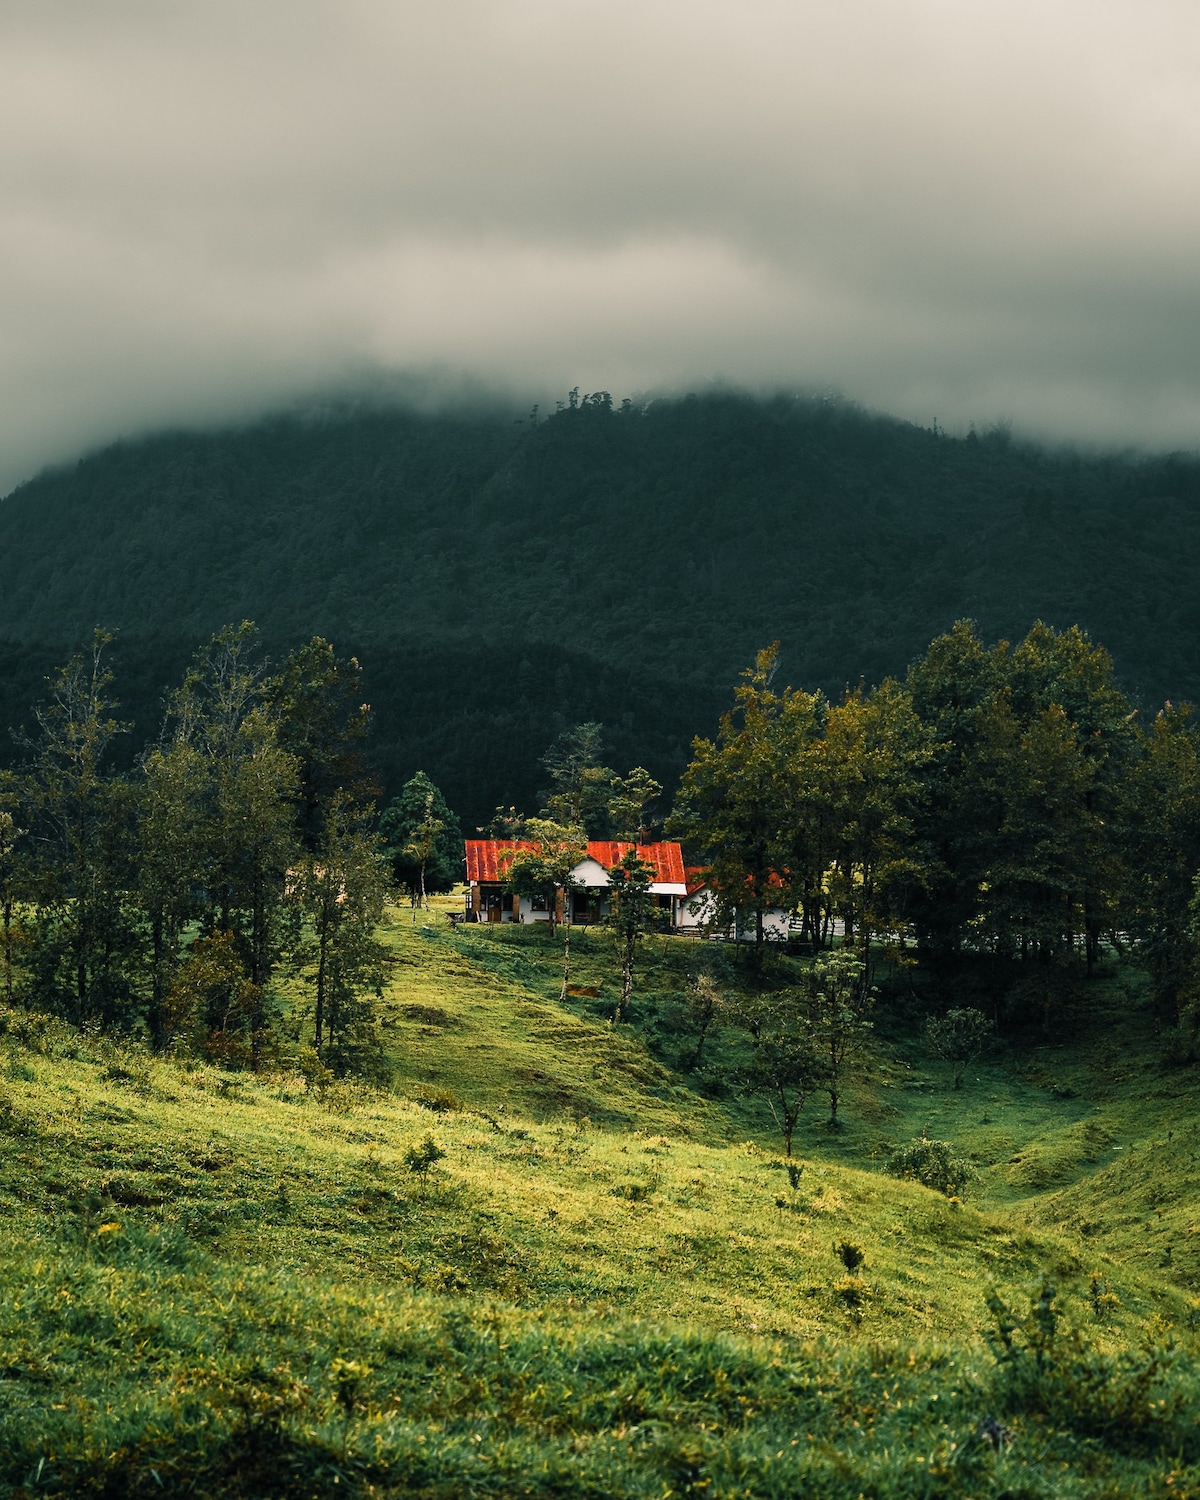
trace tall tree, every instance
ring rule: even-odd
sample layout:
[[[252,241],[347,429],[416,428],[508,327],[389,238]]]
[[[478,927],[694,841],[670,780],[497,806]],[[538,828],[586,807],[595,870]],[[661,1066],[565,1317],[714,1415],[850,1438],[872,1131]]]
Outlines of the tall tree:
[[[24,893],[25,871],[21,845],[27,831],[20,823],[22,799],[18,778],[12,772],[0,771],[0,995],[7,1006],[12,1007],[17,994],[19,953],[25,937],[25,927],[18,914],[18,905]]]
[[[206,819],[211,807],[209,766],[197,746],[179,737],[154,748],[144,759],[139,803],[135,894],[148,932],[148,1022],[153,1046],[167,1047],[178,1029],[167,1024],[167,1001],[182,959],[185,928],[205,914],[204,888],[209,869]]]
[[[641,858],[635,846],[626,851],[619,863],[609,870],[610,911],[606,921],[615,939],[620,967],[621,989],[615,1016],[618,1023],[626,1019],[633,991],[636,954],[638,945],[655,924],[657,910],[650,888],[657,875],[654,867]]]
[[[865,976],[870,977],[872,940],[880,932],[904,927],[909,889],[919,875],[914,853],[914,815],[923,793],[923,772],[930,756],[929,737],[904,688],[890,679],[868,694],[856,689],[829,712],[824,747],[835,804],[834,868],[837,900],[846,920],[847,939],[855,932]]]
[[[866,969],[861,959],[847,948],[816,956],[801,979],[797,1023],[817,1064],[817,1077],[830,1102],[829,1129],[838,1129],[838,1112],[849,1064],[864,1051],[872,1026],[869,1015],[873,1005],[873,993],[866,981]]]
[[[424,771],[418,771],[384,810],[379,823],[379,835],[397,883],[420,895],[424,906],[424,892],[447,892],[463,878],[463,842],[459,820],[447,804],[441,792]]]
[[[1191,981],[1192,945],[1189,929],[1189,911],[1195,874],[1200,870],[1200,731],[1190,704],[1178,708],[1168,703],[1141,737],[1141,751],[1128,783],[1125,861],[1129,879],[1126,925],[1149,969],[1163,1010],[1168,1019],[1176,1018],[1182,995]]]
[[[256,648],[256,631],[250,622],[220,630],[198,656],[174,702],[177,738],[194,747],[204,761],[208,785],[203,832],[206,903],[203,924],[206,933],[232,932],[259,1005],[252,1021],[255,1062],[266,1040],[266,990],[281,951],[294,937],[294,913],[289,899],[288,874],[299,852],[294,813],[299,791],[298,759],[278,744],[277,721],[269,706],[270,683]]]
[[[379,1047],[374,1035],[375,1011],[370,997],[381,992],[384,950],[374,935],[382,916],[387,884],[387,867],[376,837],[370,830],[371,810],[361,808],[348,790],[334,790],[326,805],[320,845],[302,858],[297,884],[299,900],[306,923],[305,936],[296,955],[302,974],[314,991],[314,1048],[321,1061],[338,1073],[372,1071],[379,1061]]]
[[[662,785],[649,775],[645,768],[639,766],[633,768],[626,777],[615,776],[611,782],[608,814],[612,835],[616,840],[638,844],[646,842],[650,822],[649,809],[663,791]]]
[[[53,677],[49,699],[35,711],[38,730],[28,779],[33,871],[31,895],[36,914],[32,923],[30,962],[40,998],[75,1022],[133,1023],[136,1006],[133,983],[137,954],[137,930],[130,905],[133,794],[129,783],[111,772],[111,745],[125,727],[112,716],[111,679],[104,657],[112,636],[97,629],[88,650],[78,653]]]
[[[976,946],[1003,957],[1025,957],[1047,963],[1068,960],[1081,945],[1090,972],[1095,967],[1103,934],[1114,932],[1126,898],[1125,832],[1130,774],[1138,747],[1132,707],[1114,683],[1111,660],[1076,627],[1060,633],[1038,622],[1015,649],[1003,641],[986,650],[971,625],[961,621],[948,636],[937,639],[908,675],[915,707],[935,734],[928,796],[918,813],[916,846],[926,864],[915,913],[921,947],[936,955]]]
[[[735,910],[741,920],[748,912],[753,922],[756,958],[761,965],[765,934],[764,915],[781,900],[777,873],[786,852],[785,826],[787,797],[781,771],[778,726],[784,703],[771,686],[778,660],[778,643],[758,653],[754,667],[743,672],[734,707],[722,717],[716,741],[698,737],[693,743],[693,759],[684,772],[669,830],[688,841],[703,857],[717,901],[719,920],[729,920]]]
[[[544,818],[568,826],[583,826],[589,838],[608,838],[611,833],[611,812],[616,773],[603,763],[603,726],[595,721],[577,725],[559,735],[541,761],[551,779],[551,787],[542,794]]]
[[[363,700],[362,672],[357,658],[339,659],[330,643],[317,636],[289,654],[277,675],[266,686],[266,702],[275,724],[278,747],[296,758],[298,831],[302,846],[311,851],[321,843],[324,818],[333,795],[347,790],[360,805],[373,801],[379,794],[365,757],[365,742],[371,726],[371,707]]]

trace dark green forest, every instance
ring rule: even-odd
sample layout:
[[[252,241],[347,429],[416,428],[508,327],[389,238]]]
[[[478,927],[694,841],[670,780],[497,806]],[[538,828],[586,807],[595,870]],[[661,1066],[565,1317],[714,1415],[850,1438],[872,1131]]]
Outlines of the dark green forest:
[[[575,394],[549,419],[498,407],[428,414],[369,405],[327,406],[228,431],[171,433],[113,447],[32,479],[3,501],[6,571],[0,606],[0,726],[19,728],[51,672],[98,624],[119,634],[111,655],[131,757],[160,720],[164,696],[201,640],[232,619],[254,618],[277,658],[317,633],[361,660],[374,719],[373,752],[386,795],[426,767],[470,828],[501,802],[532,803],[540,752],[567,725],[603,721],[613,762],[641,765],[672,787],[696,733],[711,733],[738,672],[764,642],[778,638],[787,680],[838,697],[848,683],[900,674],[955,618],[973,617],[984,639],[1021,638],[1036,618],[1061,629],[1076,623],[1111,650],[1120,687],[1144,708],[1200,696],[1200,463],[1188,456],[1087,455],[1023,444],[1002,428],[957,439],[829,400],[713,395],[623,405]]]

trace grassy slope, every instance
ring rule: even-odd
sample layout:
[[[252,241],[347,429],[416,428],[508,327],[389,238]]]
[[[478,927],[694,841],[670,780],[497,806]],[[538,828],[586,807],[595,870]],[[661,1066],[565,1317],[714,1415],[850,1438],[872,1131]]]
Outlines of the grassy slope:
[[[85,1492],[85,1475],[106,1475],[107,1493],[157,1493],[150,1469],[196,1476],[194,1493],[291,1493],[277,1474],[294,1471],[298,1493],[519,1493],[527,1478],[536,1492],[788,1494],[807,1483],[831,1494],[999,1494],[1019,1477],[1029,1494],[1076,1493],[1143,1493],[1171,1470],[1173,1438],[1114,1455],[1053,1413],[1024,1419],[1021,1443],[1000,1460],[971,1433],[999,1399],[981,1337],[987,1276],[1012,1289],[1052,1273],[1065,1305],[1103,1348],[1131,1345],[1146,1331],[1191,1343],[1192,1119],[1177,1080],[1132,1062],[1134,1037],[1109,1028],[1102,1046],[1000,1058],[955,1096],[919,1054],[881,1045],[849,1093],[847,1131],[832,1139],[810,1122],[799,1191],[790,1190],[767,1119],[749,1104],[703,1099],[640,1042],[600,1020],[612,963],[601,939],[576,943],[576,979],[601,991],[564,1009],[555,1003],[554,952],[490,932],[423,928],[399,914],[388,933],[394,956],[384,1026],[399,1067],[396,1098],[336,1087],[319,1101],[296,1079],[251,1080],[164,1062],[14,1018],[4,1041],[2,1197],[9,1248],[0,1344],[5,1480]],[[879,1149],[926,1126],[972,1150],[984,1168],[972,1207],[879,1174]],[[673,943],[646,961],[647,1005],[668,1003],[698,952]],[[403,1152],[431,1131],[447,1156],[426,1186],[406,1166]],[[1090,1322],[1087,1285],[1095,1268],[1119,1302],[1103,1325]],[[850,1282],[830,1247],[845,1238],[865,1247],[866,1273]],[[451,1090],[465,1107],[436,1115],[415,1100],[437,1102]],[[1182,1469],[1165,1493],[1189,1492]]]

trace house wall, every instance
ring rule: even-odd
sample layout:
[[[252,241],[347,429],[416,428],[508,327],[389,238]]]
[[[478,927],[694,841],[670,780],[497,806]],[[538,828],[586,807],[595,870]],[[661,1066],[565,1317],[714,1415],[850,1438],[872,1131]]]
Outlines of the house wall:
[[[715,915],[716,904],[714,895],[708,887],[703,887],[692,895],[679,897],[676,905],[675,924],[678,931],[693,931],[711,923]]]

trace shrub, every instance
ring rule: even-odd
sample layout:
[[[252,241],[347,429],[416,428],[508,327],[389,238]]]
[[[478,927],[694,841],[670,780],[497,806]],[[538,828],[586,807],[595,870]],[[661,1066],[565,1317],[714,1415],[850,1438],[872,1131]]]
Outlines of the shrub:
[[[424,1183],[437,1162],[445,1158],[446,1153],[434,1140],[428,1132],[420,1142],[410,1145],[403,1154],[403,1159],[408,1168]]]
[[[861,1267],[865,1262],[865,1253],[859,1245],[848,1241],[842,1241],[834,1245],[834,1252],[842,1262],[848,1274],[852,1276],[857,1275]]]
[[[1008,1409],[1036,1413],[1081,1435],[1099,1439],[1119,1451],[1165,1452],[1193,1460],[1199,1451],[1196,1390],[1178,1351],[1150,1348],[1108,1355],[1095,1350],[1075,1328],[1065,1326],[1052,1282],[1044,1277],[1022,1318],[992,1288],[986,1301],[994,1323],[987,1336],[997,1361],[996,1394]],[[1108,1296],[1094,1285],[1094,1298]]]
[[[892,1150],[885,1168],[894,1177],[917,1181],[948,1196],[961,1196],[967,1183],[975,1176],[974,1168],[951,1142],[932,1140],[924,1135]]]
[[[439,1087],[427,1087],[414,1097],[414,1102],[423,1108],[435,1113],[448,1113],[461,1112],[464,1108],[462,1100],[452,1089]]]

